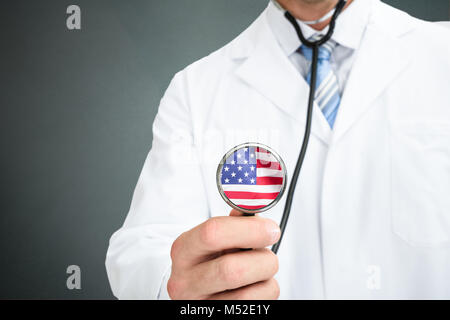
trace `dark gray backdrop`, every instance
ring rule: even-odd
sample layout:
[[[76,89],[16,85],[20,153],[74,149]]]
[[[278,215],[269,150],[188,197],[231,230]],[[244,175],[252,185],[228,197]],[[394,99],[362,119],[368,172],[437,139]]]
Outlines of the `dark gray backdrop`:
[[[268,0],[83,0],[69,1],[63,0],[43,1],[3,0],[1,6],[0,50],[1,162],[0,298],[112,298],[104,266],[104,261],[110,235],[123,223],[142,164],[151,145],[151,126],[159,101],[173,74],[185,66],[227,43],[251,23],[267,5]],[[426,20],[449,20],[449,0],[388,0],[392,4]],[[69,31],[66,27],[66,8],[71,4],[80,5],[82,12],[82,30]],[[71,264],[80,265],[82,273],[81,290],[67,290],[66,285],[66,267]]]

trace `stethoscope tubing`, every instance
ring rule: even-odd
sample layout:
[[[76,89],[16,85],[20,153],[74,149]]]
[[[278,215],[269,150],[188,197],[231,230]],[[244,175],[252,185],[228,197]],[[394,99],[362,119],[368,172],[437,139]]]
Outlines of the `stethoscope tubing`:
[[[312,48],[313,54],[311,68],[311,76],[309,96],[304,136],[298,159],[292,176],[287,195],[282,217],[280,223],[281,236],[278,242],[273,245],[271,250],[277,255],[286,228],[290,213],[294,194],[300,172],[303,164],[307,149],[311,131],[312,119],[315,93],[316,89],[317,70],[319,50],[319,47],[330,39],[334,31],[335,23],[337,18],[348,0],[339,0],[334,10],[327,33],[325,36],[318,40],[313,42],[307,40],[304,36],[295,18],[287,11],[284,14],[286,18],[293,26],[296,31],[299,38],[303,45]]]

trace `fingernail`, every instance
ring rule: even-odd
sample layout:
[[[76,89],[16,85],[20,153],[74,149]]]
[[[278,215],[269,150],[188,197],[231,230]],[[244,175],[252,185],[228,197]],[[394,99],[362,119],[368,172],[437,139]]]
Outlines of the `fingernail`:
[[[267,223],[267,229],[271,238],[272,242],[275,243],[279,238],[281,232],[279,226],[273,222],[269,222],[271,223]]]

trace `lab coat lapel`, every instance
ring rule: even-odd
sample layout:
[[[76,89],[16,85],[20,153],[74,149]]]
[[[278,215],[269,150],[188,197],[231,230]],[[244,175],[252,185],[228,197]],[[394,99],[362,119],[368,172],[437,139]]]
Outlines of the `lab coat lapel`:
[[[236,71],[237,75],[249,85],[256,90],[284,112],[295,119],[299,124],[304,125],[306,118],[306,113],[309,90],[309,86],[298,71],[294,67],[282,50],[274,36],[264,16],[263,16],[258,27],[257,31],[254,35],[254,47],[248,57]],[[313,116],[312,133],[327,145],[331,136],[331,131],[326,121],[320,113],[320,109],[315,105]]]
[[[352,68],[341,102],[334,128],[333,143],[342,137],[360,119],[374,106],[373,102],[389,85],[393,81],[400,75],[401,71],[405,69],[409,62],[408,58],[405,54],[405,50],[401,50],[399,43],[396,37],[369,25],[366,30]]]

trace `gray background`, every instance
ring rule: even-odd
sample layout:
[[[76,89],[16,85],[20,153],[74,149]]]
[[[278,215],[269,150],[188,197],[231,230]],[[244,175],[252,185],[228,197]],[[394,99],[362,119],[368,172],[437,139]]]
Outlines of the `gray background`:
[[[38,1],[2,0],[0,13],[0,96],[1,114],[0,119],[1,163],[0,298],[112,298],[104,266],[109,237],[124,221],[138,176],[152,140],[151,125],[161,97],[174,73],[230,41],[252,22],[267,5],[268,0],[116,0]],[[449,20],[449,0],[388,0],[387,2],[416,16],[429,20]],[[71,4],[80,5],[82,12],[82,30],[70,31],[66,28],[66,7]],[[72,264],[80,265],[82,272],[82,289],[69,291],[66,287],[66,267]]]

